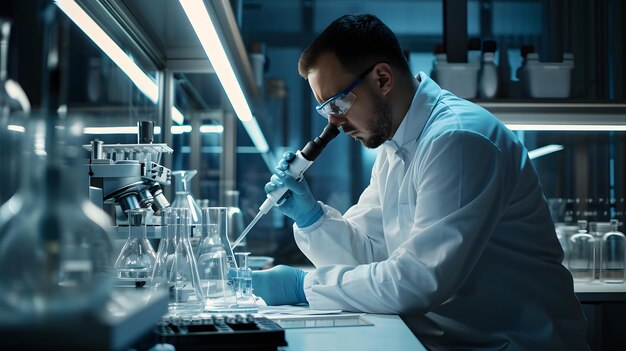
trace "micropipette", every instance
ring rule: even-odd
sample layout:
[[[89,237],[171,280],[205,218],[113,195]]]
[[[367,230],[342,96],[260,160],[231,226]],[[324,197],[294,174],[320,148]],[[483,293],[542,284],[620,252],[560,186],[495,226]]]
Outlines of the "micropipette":
[[[339,129],[329,123],[320,135],[313,140],[308,142],[302,151],[297,151],[295,159],[291,162],[289,168],[284,172],[296,180],[301,181],[303,174],[310,166],[329,142],[339,134]],[[269,193],[266,199],[259,208],[259,212],[232,245],[233,249],[241,242],[262,216],[269,212],[272,207],[278,206],[284,202],[285,195],[288,190],[285,186]]]

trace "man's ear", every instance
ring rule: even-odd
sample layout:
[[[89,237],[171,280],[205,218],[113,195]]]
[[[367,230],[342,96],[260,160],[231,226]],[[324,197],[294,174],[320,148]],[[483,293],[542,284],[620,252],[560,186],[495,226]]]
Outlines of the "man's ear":
[[[377,82],[377,86],[382,94],[386,95],[390,92],[393,87],[394,83],[394,78],[392,69],[390,65],[386,63],[379,63],[374,69],[374,74]]]

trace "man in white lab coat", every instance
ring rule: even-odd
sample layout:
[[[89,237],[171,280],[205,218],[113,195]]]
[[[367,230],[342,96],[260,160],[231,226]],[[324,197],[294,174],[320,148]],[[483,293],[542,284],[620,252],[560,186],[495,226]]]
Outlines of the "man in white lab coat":
[[[319,105],[316,111],[368,148],[379,148],[369,184],[357,203],[344,214],[314,199],[305,182],[297,182],[284,173],[295,155],[287,153],[266,187],[267,193],[287,185],[291,195],[278,209],[295,220],[294,235],[298,246],[317,268],[309,273],[285,265],[253,275],[254,292],[271,304],[309,303],[311,308],[399,314],[420,340],[430,349],[586,350],[586,323],[578,300],[574,295],[572,277],[561,263],[563,257],[540,183],[523,145],[503,124],[487,111],[442,89],[423,72],[413,77],[395,35],[379,19],[371,15],[348,15],[335,20],[303,53],[299,62],[299,73],[308,81]]]

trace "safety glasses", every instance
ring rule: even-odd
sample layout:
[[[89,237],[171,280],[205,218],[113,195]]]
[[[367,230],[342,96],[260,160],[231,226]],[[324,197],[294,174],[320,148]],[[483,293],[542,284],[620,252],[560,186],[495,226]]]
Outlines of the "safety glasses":
[[[360,84],[367,74],[371,72],[378,63],[367,68],[352,84],[350,84],[347,88],[316,107],[316,111],[322,116],[327,119],[331,116],[336,116],[341,117],[345,115],[353,104],[357,96],[351,91]]]

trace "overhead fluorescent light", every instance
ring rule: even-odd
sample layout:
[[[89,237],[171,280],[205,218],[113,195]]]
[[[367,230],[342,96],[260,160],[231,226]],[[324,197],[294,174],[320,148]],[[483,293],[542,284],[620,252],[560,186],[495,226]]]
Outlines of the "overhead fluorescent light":
[[[130,126],[126,127],[86,127],[83,129],[83,133],[86,134],[109,135],[124,134],[137,134],[138,130],[137,126]],[[154,130],[156,131],[157,126]]]
[[[56,0],[55,3],[88,37],[92,39],[97,46],[104,51],[133,82],[150,100],[156,103],[158,99],[158,88],[156,84],[98,25],[74,0]]]
[[[587,131],[591,132],[600,131],[626,131],[626,125],[571,125],[549,124],[505,124],[510,130],[531,131]]]
[[[173,106],[171,110],[171,119],[178,124],[181,125],[184,123],[184,116],[177,108]]]
[[[263,134],[260,128],[257,123],[256,118],[249,121],[243,122],[243,125],[252,140],[252,141],[259,151],[260,153],[264,153],[269,151],[269,147]]]
[[[253,146],[239,146],[235,149],[237,153],[248,154],[258,154],[259,152],[257,148]],[[220,154],[223,152],[223,148],[220,146],[204,146],[201,148],[201,152],[206,154],[210,153],[215,154]],[[186,154],[191,153],[191,146],[182,146],[180,150],[181,153]]]
[[[154,79],[146,74],[133,60],[130,56],[125,53],[79,5],[73,0],[55,0],[56,5],[117,65],[131,80],[140,91],[150,99],[153,103],[157,103],[158,99],[158,86]],[[172,120],[178,124],[182,124],[184,120],[182,113],[174,107],[172,109]]]
[[[171,133],[174,134],[179,134],[188,133],[192,131],[192,126],[190,125],[183,125],[179,126],[172,126],[171,129]]]
[[[252,120],[253,116],[237,78],[216,30],[216,28],[206,8],[203,0],[179,0],[198,37],[202,46],[212,65],[238,117],[244,122]]]
[[[535,149],[528,152],[528,155],[530,159],[534,159],[553,153],[564,149],[563,145],[551,144],[546,146]]]
[[[120,126],[118,127],[86,127],[82,130],[84,134],[108,135],[125,134],[137,134],[138,132],[137,126]],[[200,132],[205,134],[210,133],[223,133],[223,126],[215,125],[203,125],[199,127]],[[171,134],[180,134],[189,133],[193,130],[191,125],[182,125],[178,126],[171,126]],[[161,134],[161,126],[154,126],[154,133],[156,135]],[[9,125],[9,129],[14,128],[13,130],[20,131],[16,129],[22,128],[22,132],[24,127]]]
[[[15,125],[9,124],[11,125],[7,125],[7,129],[11,131],[13,131],[23,133],[25,132],[25,127],[19,125]]]
[[[223,133],[223,126],[219,125],[203,125],[199,127],[201,133]]]
[[[203,0],[179,0],[180,3],[194,30],[232,105],[234,110],[238,117],[242,122],[257,149],[262,153],[270,151],[265,138],[254,117],[240,85],[217,32],[215,24],[208,11]]]

